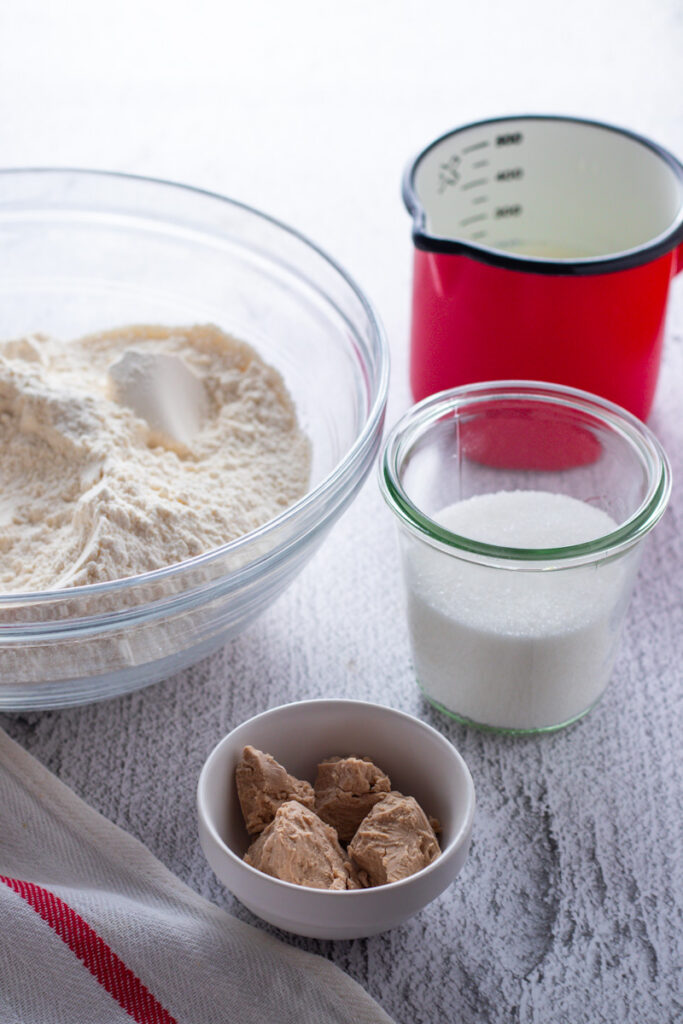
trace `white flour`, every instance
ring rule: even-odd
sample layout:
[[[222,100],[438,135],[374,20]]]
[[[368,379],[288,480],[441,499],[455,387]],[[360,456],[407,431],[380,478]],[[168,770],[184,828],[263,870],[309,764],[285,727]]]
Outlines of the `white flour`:
[[[605,690],[612,669],[621,619],[630,584],[631,558],[556,571],[516,571],[467,562],[424,545],[405,547],[409,623],[417,676],[427,695],[449,710],[469,720],[499,728],[520,729],[542,728],[567,722],[591,706]],[[513,547],[542,548],[582,543],[609,533],[617,526],[606,512],[566,495],[535,491],[511,491],[475,496],[440,511],[434,518],[449,530],[480,541]]]
[[[212,326],[173,328],[138,325],[66,342],[41,336],[0,343],[0,591],[12,593],[70,587],[127,577],[173,564],[226,543],[268,521],[304,494],[309,481],[310,445],[297,423],[294,405],[278,373],[263,362],[252,348]]]

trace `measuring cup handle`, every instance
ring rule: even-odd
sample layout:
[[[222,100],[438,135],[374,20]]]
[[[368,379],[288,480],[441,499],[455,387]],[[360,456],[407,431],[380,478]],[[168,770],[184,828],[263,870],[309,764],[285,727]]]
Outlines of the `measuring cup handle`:
[[[682,271],[683,271],[683,241],[678,246],[674,253],[673,272],[674,276]]]

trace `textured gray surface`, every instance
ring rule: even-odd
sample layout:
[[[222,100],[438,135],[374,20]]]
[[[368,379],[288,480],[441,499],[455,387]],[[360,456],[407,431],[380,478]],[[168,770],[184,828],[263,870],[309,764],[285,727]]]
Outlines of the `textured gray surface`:
[[[372,482],[292,589],[247,633],[212,658],[169,681],[132,696],[78,710],[2,717],[2,725],[96,808],[141,839],[168,866],[195,889],[249,922],[254,919],[221,888],[204,861],[195,832],[194,786],[202,761],[215,741],[235,724],[270,706],[304,697],[340,695],[380,700],[425,718],[451,738],[470,764],[479,796],[472,853],[456,885],[415,919],[391,933],[366,940],[331,944],[287,937],[287,941],[330,957],[362,983],[398,1021],[547,1022],[674,1021],[680,1013],[681,899],[681,655],[681,513],[675,504],[651,539],[629,615],[623,649],[611,687],[594,713],[568,731],[540,739],[512,739],[480,734],[449,723],[422,702],[414,686],[402,620],[401,594],[392,525]],[[680,337],[671,338],[659,409],[674,409],[683,353]],[[681,475],[681,425],[671,413],[655,421]]]
[[[187,672],[138,694],[78,710],[0,717],[4,728],[97,809],[137,837],[193,888],[245,920],[254,920],[221,888],[204,861],[196,836],[194,790],[201,763],[218,738],[240,721],[275,704],[318,695],[375,699],[423,717],[449,736],[469,761],[479,801],[471,856],[456,885],[415,919],[390,933],[367,940],[332,944],[285,937],[287,941],[330,957],[364,985],[400,1023],[666,1024],[682,1018],[681,700],[683,653],[683,415],[683,281],[674,285],[664,368],[651,424],[671,455],[676,482],[672,505],[646,550],[614,678],[604,700],[583,723],[543,739],[502,739],[454,726],[425,705],[413,684],[393,526],[372,479],[301,576],[272,609],[232,644]],[[317,5],[299,0],[286,8],[259,4],[260,16],[234,13],[219,25],[202,2],[187,27],[179,4],[166,5],[163,46],[150,4],[127,6],[107,27],[106,60],[91,8],[81,3],[60,20],[35,4],[5,4],[0,72],[1,163],[87,163],[181,179],[233,194],[295,224],[332,252],[366,287],[387,327],[394,361],[389,421],[407,405],[406,362],[410,276],[409,224],[397,194],[403,164],[412,151],[455,123],[503,112],[536,109],[593,116],[627,124],[683,154],[680,53],[683,49],[683,21],[676,3],[574,4],[571,16],[548,25],[549,7],[539,2],[496,6],[497,16],[435,3],[429,24],[418,6],[350,3],[325,26]],[[20,79],[22,45],[30,45],[32,74]]]

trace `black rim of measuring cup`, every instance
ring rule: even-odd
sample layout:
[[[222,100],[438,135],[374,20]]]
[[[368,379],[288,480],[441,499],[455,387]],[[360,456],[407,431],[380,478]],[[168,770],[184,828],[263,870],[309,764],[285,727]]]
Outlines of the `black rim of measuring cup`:
[[[436,236],[425,231],[425,212],[416,192],[414,180],[417,169],[424,158],[437,146],[447,139],[477,127],[521,121],[544,121],[565,122],[599,128],[616,133],[644,146],[661,158],[673,170],[683,189],[683,164],[671,153],[651,140],[628,129],[600,121],[567,116],[540,114],[519,114],[481,120],[463,125],[440,136],[423,149],[409,163],[403,176],[402,195],[406,207],[413,218],[413,241],[417,249],[437,253],[467,255],[482,262],[509,269],[542,274],[574,276],[607,273],[639,266],[671,251],[683,242],[683,201],[674,221],[668,230],[645,243],[625,251],[602,257],[588,257],[573,259],[554,259],[516,255],[473,242]]]

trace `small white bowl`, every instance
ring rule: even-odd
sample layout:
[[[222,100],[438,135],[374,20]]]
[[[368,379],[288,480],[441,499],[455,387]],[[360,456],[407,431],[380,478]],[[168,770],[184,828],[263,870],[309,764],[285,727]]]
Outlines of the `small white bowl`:
[[[326,939],[349,939],[373,935],[400,924],[438,896],[454,880],[465,862],[470,842],[475,803],[474,783],[463,759],[450,742],[430,726],[402,712],[376,704],[349,700],[313,700],[284,705],[251,718],[228,734],[213,750],[201,771],[197,794],[200,843],[211,866],[223,883],[253,913],[274,926],[304,936]],[[242,858],[250,842],[243,822],[233,775],[245,744],[272,754],[294,776],[314,782],[317,763],[327,756],[357,754],[371,757],[390,777],[393,788],[416,798],[427,814],[440,819],[442,853],[432,864],[407,879],[370,889],[343,891],[313,889],[277,880],[247,865]]]

